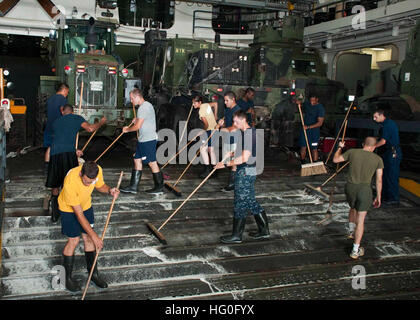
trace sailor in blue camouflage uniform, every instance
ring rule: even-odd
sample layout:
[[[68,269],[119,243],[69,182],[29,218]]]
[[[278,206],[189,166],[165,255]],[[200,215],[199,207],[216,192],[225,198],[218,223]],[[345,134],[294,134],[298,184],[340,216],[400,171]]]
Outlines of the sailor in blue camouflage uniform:
[[[269,238],[269,233],[268,220],[265,211],[260,205],[255,198],[255,190],[254,186],[256,178],[256,129],[250,127],[247,121],[247,116],[245,112],[241,110],[236,112],[233,117],[235,126],[242,131],[242,140],[238,145],[236,154],[240,153],[240,155],[227,163],[228,167],[235,165],[237,166],[234,185],[234,207],[233,228],[232,235],[228,236],[224,236],[220,238],[222,243],[241,243],[246,219],[250,211],[254,217],[258,227],[258,232],[250,233],[250,236],[255,239],[264,239]],[[215,168],[220,169],[226,166],[220,161]]]
[[[392,120],[387,118],[383,109],[377,109],[373,115],[373,120],[382,126],[381,135],[379,140],[376,144],[376,148],[382,147],[380,150],[382,159],[384,163],[383,178],[382,201],[383,206],[399,206],[399,183],[400,165],[402,158],[402,152],[400,147],[399,132],[397,124]]]

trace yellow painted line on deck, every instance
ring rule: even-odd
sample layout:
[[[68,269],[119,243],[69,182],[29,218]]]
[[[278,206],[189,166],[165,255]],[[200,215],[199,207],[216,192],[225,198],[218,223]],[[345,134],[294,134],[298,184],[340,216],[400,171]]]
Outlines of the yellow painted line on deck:
[[[416,182],[413,180],[404,178],[400,178],[399,181],[399,185],[406,190],[420,198],[420,184]]]

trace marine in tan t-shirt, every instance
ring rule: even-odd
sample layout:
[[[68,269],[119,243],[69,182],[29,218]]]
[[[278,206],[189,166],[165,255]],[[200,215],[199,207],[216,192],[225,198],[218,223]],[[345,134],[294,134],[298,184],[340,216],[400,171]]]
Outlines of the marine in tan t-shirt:
[[[192,100],[194,109],[199,109],[199,118],[203,124],[203,128],[207,134],[207,140],[203,136],[202,141],[204,145],[200,148],[200,152],[204,167],[203,172],[198,176],[203,179],[208,176],[213,169],[213,166],[216,165],[217,161],[214,149],[212,145],[212,140],[216,142],[216,138],[213,135],[219,132],[213,130],[218,129],[217,120],[217,102],[203,103],[203,100],[201,96],[195,96]]]
[[[207,130],[211,130],[215,129],[216,125],[217,125],[214,114],[212,108],[209,103],[202,103],[199,108],[199,117],[200,119],[205,118],[207,122],[208,126],[206,129]]]

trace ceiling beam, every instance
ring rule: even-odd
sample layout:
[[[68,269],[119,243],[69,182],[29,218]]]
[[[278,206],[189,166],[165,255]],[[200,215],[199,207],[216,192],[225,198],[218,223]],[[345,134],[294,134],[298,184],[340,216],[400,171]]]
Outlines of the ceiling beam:
[[[200,3],[215,5],[238,6],[238,7],[260,9],[267,9],[283,11],[288,11],[288,0],[274,2],[269,0],[195,0],[180,0],[185,2]],[[317,0],[304,0],[298,2],[294,4],[294,11],[307,11],[312,9],[312,4]]]
[[[37,0],[38,2],[47,14],[53,19],[61,13],[55,5],[51,0]]]
[[[4,17],[11,9],[13,9],[20,0],[2,0],[4,1],[0,2],[0,17]]]

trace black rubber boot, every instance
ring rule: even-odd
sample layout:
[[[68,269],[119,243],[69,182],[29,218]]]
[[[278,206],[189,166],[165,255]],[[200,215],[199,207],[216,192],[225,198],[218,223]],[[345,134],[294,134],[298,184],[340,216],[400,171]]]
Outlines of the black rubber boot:
[[[221,191],[226,192],[235,190],[234,189],[234,184],[236,171],[232,171],[231,169],[228,180],[228,185],[221,189]]]
[[[60,216],[60,214],[58,210],[58,195],[51,195],[51,219],[53,223],[57,222]]]
[[[95,283],[95,285],[101,288],[107,288],[108,286],[104,279],[101,278],[98,273],[97,267],[97,263],[96,262],[94,269],[91,280]],[[85,252],[86,263],[88,274],[89,275],[91,271],[94,261],[96,255],[96,251],[91,251],[93,252]]]
[[[44,173],[43,171],[44,175],[44,176],[48,176],[48,170],[49,162],[44,162]]]
[[[200,173],[199,178],[204,179],[206,178],[213,169],[214,168],[210,165],[204,165],[204,170]]]
[[[216,178],[218,175],[218,171],[220,170],[215,170],[211,176],[210,178]],[[209,173],[213,170],[215,165],[211,164],[209,166],[210,171]]]
[[[64,259],[64,263],[63,263],[65,270],[65,285],[68,290],[72,292],[76,292],[81,290],[80,286],[72,279],[72,274],[74,262],[74,255],[70,256],[67,256],[63,255]]]
[[[156,173],[152,173],[153,175],[154,184],[154,188],[149,190],[146,190],[147,193],[154,194],[158,194],[163,193],[164,181],[163,176],[161,171],[160,171]]]
[[[220,237],[220,241],[227,244],[234,243],[241,243],[242,241],[242,235],[245,228],[245,226],[246,218],[242,219],[235,219],[234,217],[233,222],[233,228],[232,235],[230,236],[224,236]]]
[[[130,185],[126,187],[122,188],[120,188],[120,191],[124,193],[128,193],[137,194],[138,190],[138,186],[141,179],[142,174],[142,170],[137,170],[133,169],[132,172],[130,183]]]
[[[258,232],[253,232],[249,233],[250,237],[251,237],[258,240],[261,239],[266,239],[270,237],[268,222],[268,219],[264,210],[262,213],[255,215],[254,216],[256,223],[258,227]]]

